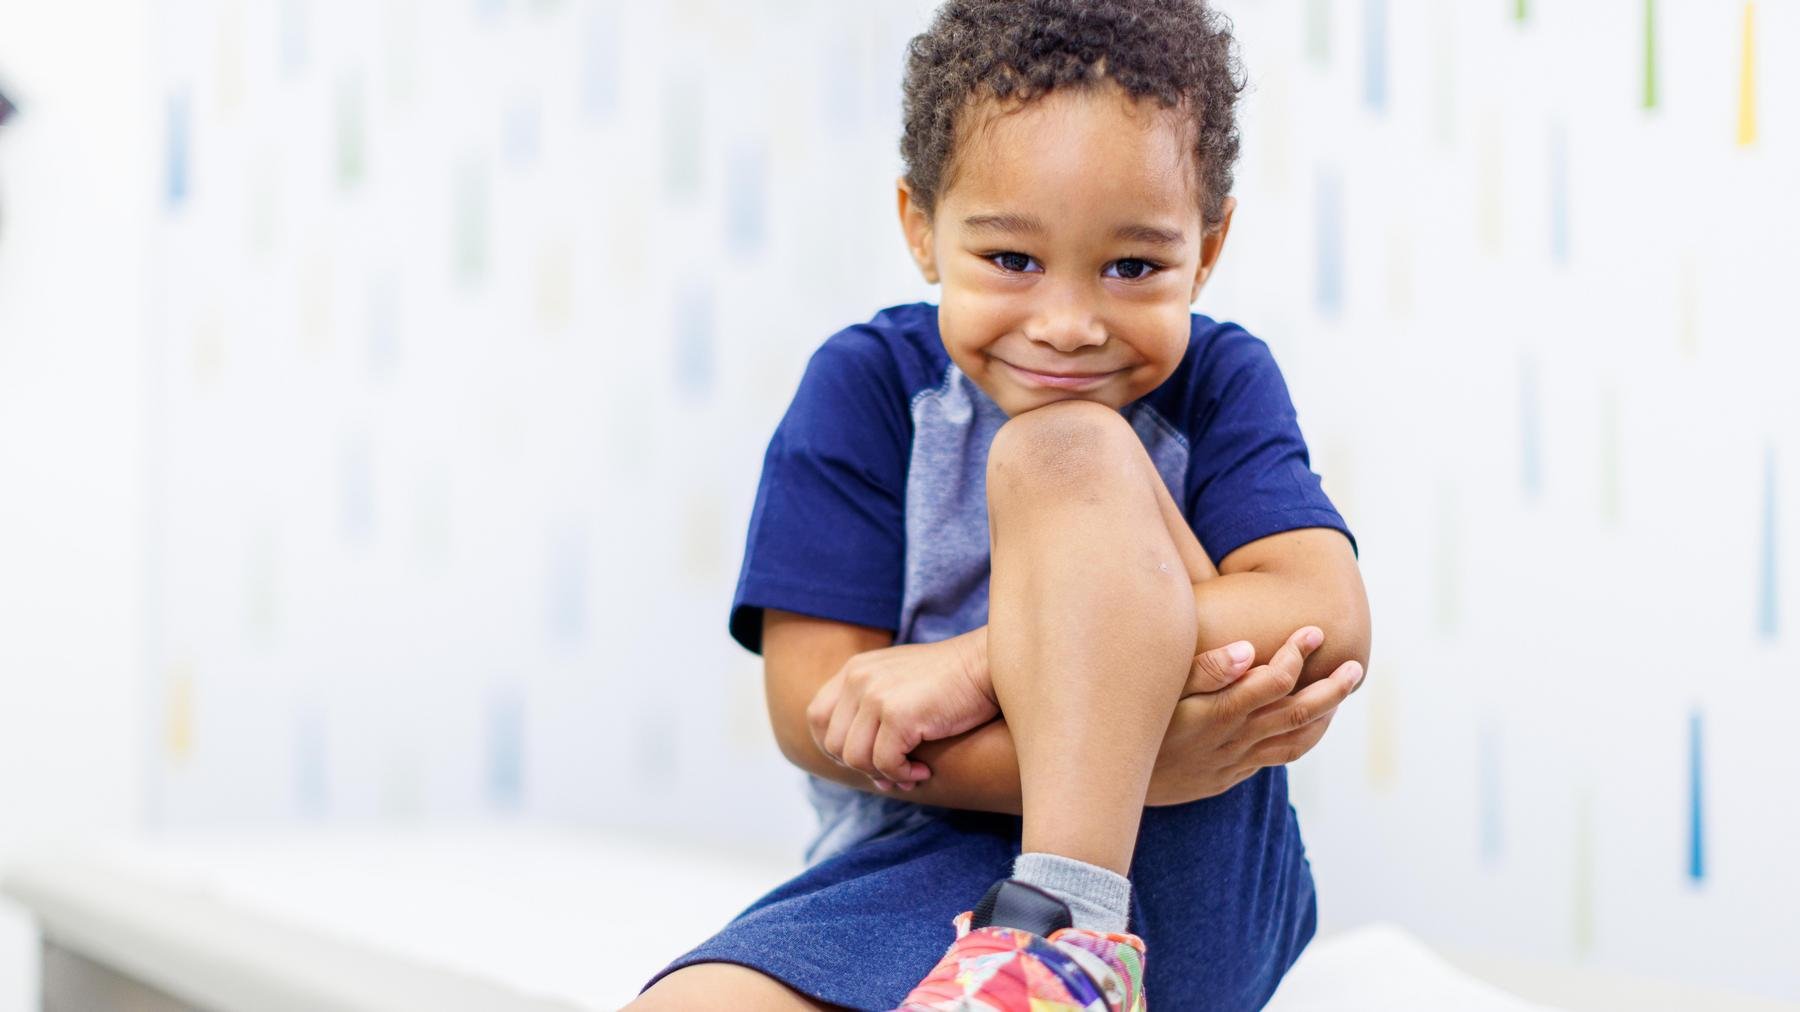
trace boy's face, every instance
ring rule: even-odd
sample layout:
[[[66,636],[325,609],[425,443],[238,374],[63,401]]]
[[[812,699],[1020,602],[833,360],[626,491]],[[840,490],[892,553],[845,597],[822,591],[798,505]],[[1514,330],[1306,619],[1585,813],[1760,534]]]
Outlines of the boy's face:
[[[1178,119],[1150,102],[1134,103],[1122,89],[1110,82],[1092,90],[1059,90],[1003,116],[990,101],[971,114],[980,127],[962,132],[951,180],[928,216],[901,180],[898,207],[910,250],[928,282],[942,282],[938,325],[949,356],[964,372],[1011,416],[1057,400],[1081,398],[1120,408],[1155,389],[1172,374],[1185,354],[1190,334],[1189,309],[1222,249],[1233,205],[1227,199],[1224,222],[1210,235],[1203,233],[1194,166]]]

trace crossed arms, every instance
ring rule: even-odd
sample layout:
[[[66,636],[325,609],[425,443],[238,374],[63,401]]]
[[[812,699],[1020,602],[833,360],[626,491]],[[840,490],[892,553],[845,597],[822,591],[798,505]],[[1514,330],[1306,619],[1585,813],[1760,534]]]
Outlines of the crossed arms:
[[[1174,804],[1222,793],[1262,767],[1297,760],[1321,738],[1338,704],[1357,686],[1369,659],[1370,625],[1365,591],[1349,542],[1340,532],[1324,527],[1281,532],[1243,545],[1219,562],[1218,574],[1192,584],[1199,621],[1195,664],[1162,746],[1146,803]],[[777,743],[788,760],[809,773],[862,790],[890,794],[861,756],[836,753],[826,747],[832,700],[853,680],[859,693],[881,682],[986,666],[985,627],[941,643],[892,647],[892,632],[769,609],[764,614],[763,650],[767,701]],[[1020,814],[1019,766],[1011,735],[1002,715],[966,731],[917,745],[910,754],[931,772],[904,796],[919,804]],[[1254,661],[1233,665],[1223,648],[1245,640],[1254,647]],[[1300,636],[1310,626],[1322,631],[1322,642],[1310,650]]]

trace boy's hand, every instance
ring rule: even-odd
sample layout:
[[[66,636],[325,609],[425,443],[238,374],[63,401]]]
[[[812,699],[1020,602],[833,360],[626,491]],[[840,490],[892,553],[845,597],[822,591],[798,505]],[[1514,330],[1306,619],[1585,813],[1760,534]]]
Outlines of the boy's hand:
[[[1154,769],[1146,805],[1174,805],[1221,794],[1265,766],[1291,763],[1310,750],[1322,737],[1337,707],[1360,682],[1364,672],[1357,661],[1347,661],[1328,676],[1290,696],[1306,657],[1324,640],[1322,631],[1312,625],[1296,631],[1265,665],[1251,669],[1248,643],[1231,644],[1198,656],[1184,694],[1177,704]],[[1229,651],[1242,646],[1242,659],[1234,660]]]
[[[909,789],[932,774],[926,765],[906,758],[921,742],[951,737],[986,723],[1000,713],[986,664],[986,627],[940,642],[894,646],[857,654],[815,694],[806,714],[818,747],[840,763],[870,776],[878,790]]]

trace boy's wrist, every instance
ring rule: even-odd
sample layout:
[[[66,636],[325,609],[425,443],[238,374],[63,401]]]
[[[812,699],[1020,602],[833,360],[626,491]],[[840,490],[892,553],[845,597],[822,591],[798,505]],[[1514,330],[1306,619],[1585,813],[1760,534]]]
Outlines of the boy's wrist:
[[[988,628],[985,624],[958,637],[965,672],[974,684],[981,687],[986,694],[992,697],[991,671],[988,660]]]

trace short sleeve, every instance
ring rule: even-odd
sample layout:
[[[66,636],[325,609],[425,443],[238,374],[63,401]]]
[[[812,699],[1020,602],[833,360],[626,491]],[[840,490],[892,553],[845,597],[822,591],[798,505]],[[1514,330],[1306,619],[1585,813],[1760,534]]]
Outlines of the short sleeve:
[[[1193,431],[1185,508],[1191,525],[1216,564],[1244,544],[1273,534],[1306,527],[1328,527],[1342,531],[1356,549],[1354,538],[1313,472],[1288,388],[1266,343],[1234,326],[1225,325],[1204,348],[1195,401],[1197,428]]]
[[[910,431],[903,383],[892,355],[876,333],[854,327],[833,336],[811,357],[793,401],[771,438],[753,507],[742,566],[729,618],[729,632],[743,647],[760,654],[763,609],[769,607],[877,628],[897,629],[904,578],[904,490]]]

